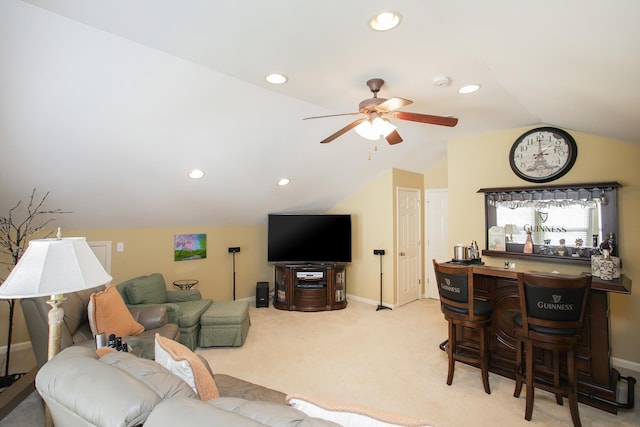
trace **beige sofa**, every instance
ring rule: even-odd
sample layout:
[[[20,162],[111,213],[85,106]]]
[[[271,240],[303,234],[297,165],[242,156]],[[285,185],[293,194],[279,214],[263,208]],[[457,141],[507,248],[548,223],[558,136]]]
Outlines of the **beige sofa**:
[[[156,306],[152,307],[130,307],[129,309],[135,320],[144,326],[145,330],[142,334],[131,337],[123,337],[123,342],[133,349],[135,354],[141,357],[150,359],[154,359],[154,338],[156,333],[174,340],[179,340],[180,334],[178,326],[168,322],[167,309],[163,306]],[[91,289],[65,294],[65,300],[62,304],[65,313],[61,333],[61,350],[77,343],[91,347],[95,345],[88,318],[88,305],[91,294],[104,290],[104,285]],[[48,313],[51,308],[46,302],[50,297],[40,297],[38,298],[28,298],[20,300],[23,313],[38,366],[44,365],[48,357]]]
[[[128,353],[113,352],[98,358],[94,349],[82,346],[73,346],[64,350],[41,368],[36,377],[36,387],[49,409],[55,425],[68,427],[109,426],[181,427],[221,426],[230,427],[335,427],[339,425],[329,421],[310,417],[302,412],[287,405],[283,393],[263,387],[227,375],[214,375],[215,380],[220,396],[207,402],[201,401],[189,385],[154,361],[138,358]]]

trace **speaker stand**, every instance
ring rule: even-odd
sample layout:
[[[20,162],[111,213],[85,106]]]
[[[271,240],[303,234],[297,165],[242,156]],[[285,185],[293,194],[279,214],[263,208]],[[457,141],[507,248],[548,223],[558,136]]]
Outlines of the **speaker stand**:
[[[232,254],[232,258],[233,280],[233,301],[237,300],[236,299],[236,276],[235,257],[236,253],[240,252],[240,247],[230,247],[229,249],[228,247],[228,252]]]
[[[379,256],[380,264],[380,301],[378,307],[377,305],[376,311],[387,309],[387,310],[391,310],[391,307],[385,306],[382,303],[382,294],[383,282],[382,261],[382,257],[384,254],[384,250],[374,250],[374,254],[380,255]]]

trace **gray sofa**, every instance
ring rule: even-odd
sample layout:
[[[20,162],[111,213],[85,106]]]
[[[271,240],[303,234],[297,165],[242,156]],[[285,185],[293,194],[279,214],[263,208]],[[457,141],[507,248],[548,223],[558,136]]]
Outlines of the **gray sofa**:
[[[128,353],[112,352],[98,359],[94,349],[82,346],[73,346],[64,350],[40,369],[36,377],[36,387],[49,409],[55,425],[68,427],[95,426],[120,426],[171,427],[221,426],[230,427],[334,427],[339,425],[329,421],[310,417],[286,404],[284,393],[262,387],[227,375],[213,375],[221,397],[203,403],[187,384],[154,361],[138,358]]]
[[[200,318],[213,302],[209,299],[202,299],[200,292],[194,289],[186,290],[168,290],[163,276],[159,273],[136,277],[116,285],[127,306],[133,308],[161,305],[166,307],[169,322],[178,325],[180,333],[180,342],[191,350],[195,349],[198,343],[200,328]]]
[[[145,326],[145,331],[140,335],[129,337],[123,337],[123,342],[127,343],[139,357],[154,359],[154,339],[156,333],[174,340],[179,340],[180,334],[178,326],[168,322],[167,310],[165,306],[145,307],[128,307],[135,320]],[[89,325],[87,308],[91,294],[104,290],[106,286],[101,286],[91,289],[65,294],[65,299],[62,305],[64,316],[61,332],[61,350],[75,344],[94,346],[94,339]],[[48,313],[51,308],[46,302],[50,297],[22,298],[20,302],[38,366],[44,365],[48,357]]]

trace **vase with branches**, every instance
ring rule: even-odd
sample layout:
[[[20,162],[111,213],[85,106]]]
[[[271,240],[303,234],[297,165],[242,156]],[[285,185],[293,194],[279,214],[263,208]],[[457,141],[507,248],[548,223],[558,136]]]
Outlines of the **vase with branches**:
[[[9,210],[8,215],[0,217],[0,252],[10,255],[7,262],[6,258],[0,259],[0,264],[5,264],[9,272],[17,263],[24,252],[31,236],[46,229],[54,219],[49,216],[70,213],[60,209],[46,210],[44,205],[49,193],[49,191],[39,199],[36,194],[35,187],[31,194],[28,204],[24,207],[21,200]],[[7,344],[4,375],[0,377],[0,389],[9,386],[19,378],[21,374],[9,375],[9,368],[15,300],[9,299],[9,313],[7,337]],[[52,231],[42,236],[45,238],[50,236]]]

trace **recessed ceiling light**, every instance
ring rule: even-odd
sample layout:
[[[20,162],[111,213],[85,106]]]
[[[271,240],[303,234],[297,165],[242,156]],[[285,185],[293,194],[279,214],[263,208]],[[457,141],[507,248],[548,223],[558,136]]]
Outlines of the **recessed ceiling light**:
[[[461,87],[458,91],[458,92],[462,94],[467,94],[472,93],[480,89],[480,85],[476,84],[472,84]]]
[[[401,15],[395,12],[386,11],[380,13],[372,18],[369,22],[370,28],[376,31],[385,31],[390,30],[398,26],[401,20]]]
[[[278,181],[278,186],[285,186],[289,184],[290,183],[290,179],[286,178],[283,178]]]
[[[193,179],[197,179],[201,178],[205,175],[204,171],[203,171],[199,169],[194,169],[189,172],[188,176]]]
[[[286,83],[288,81],[288,77],[282,74],[278,73],[274,73],[267,75],[265,78],[266,81],[272,84],[276,84],[277,85]]]

